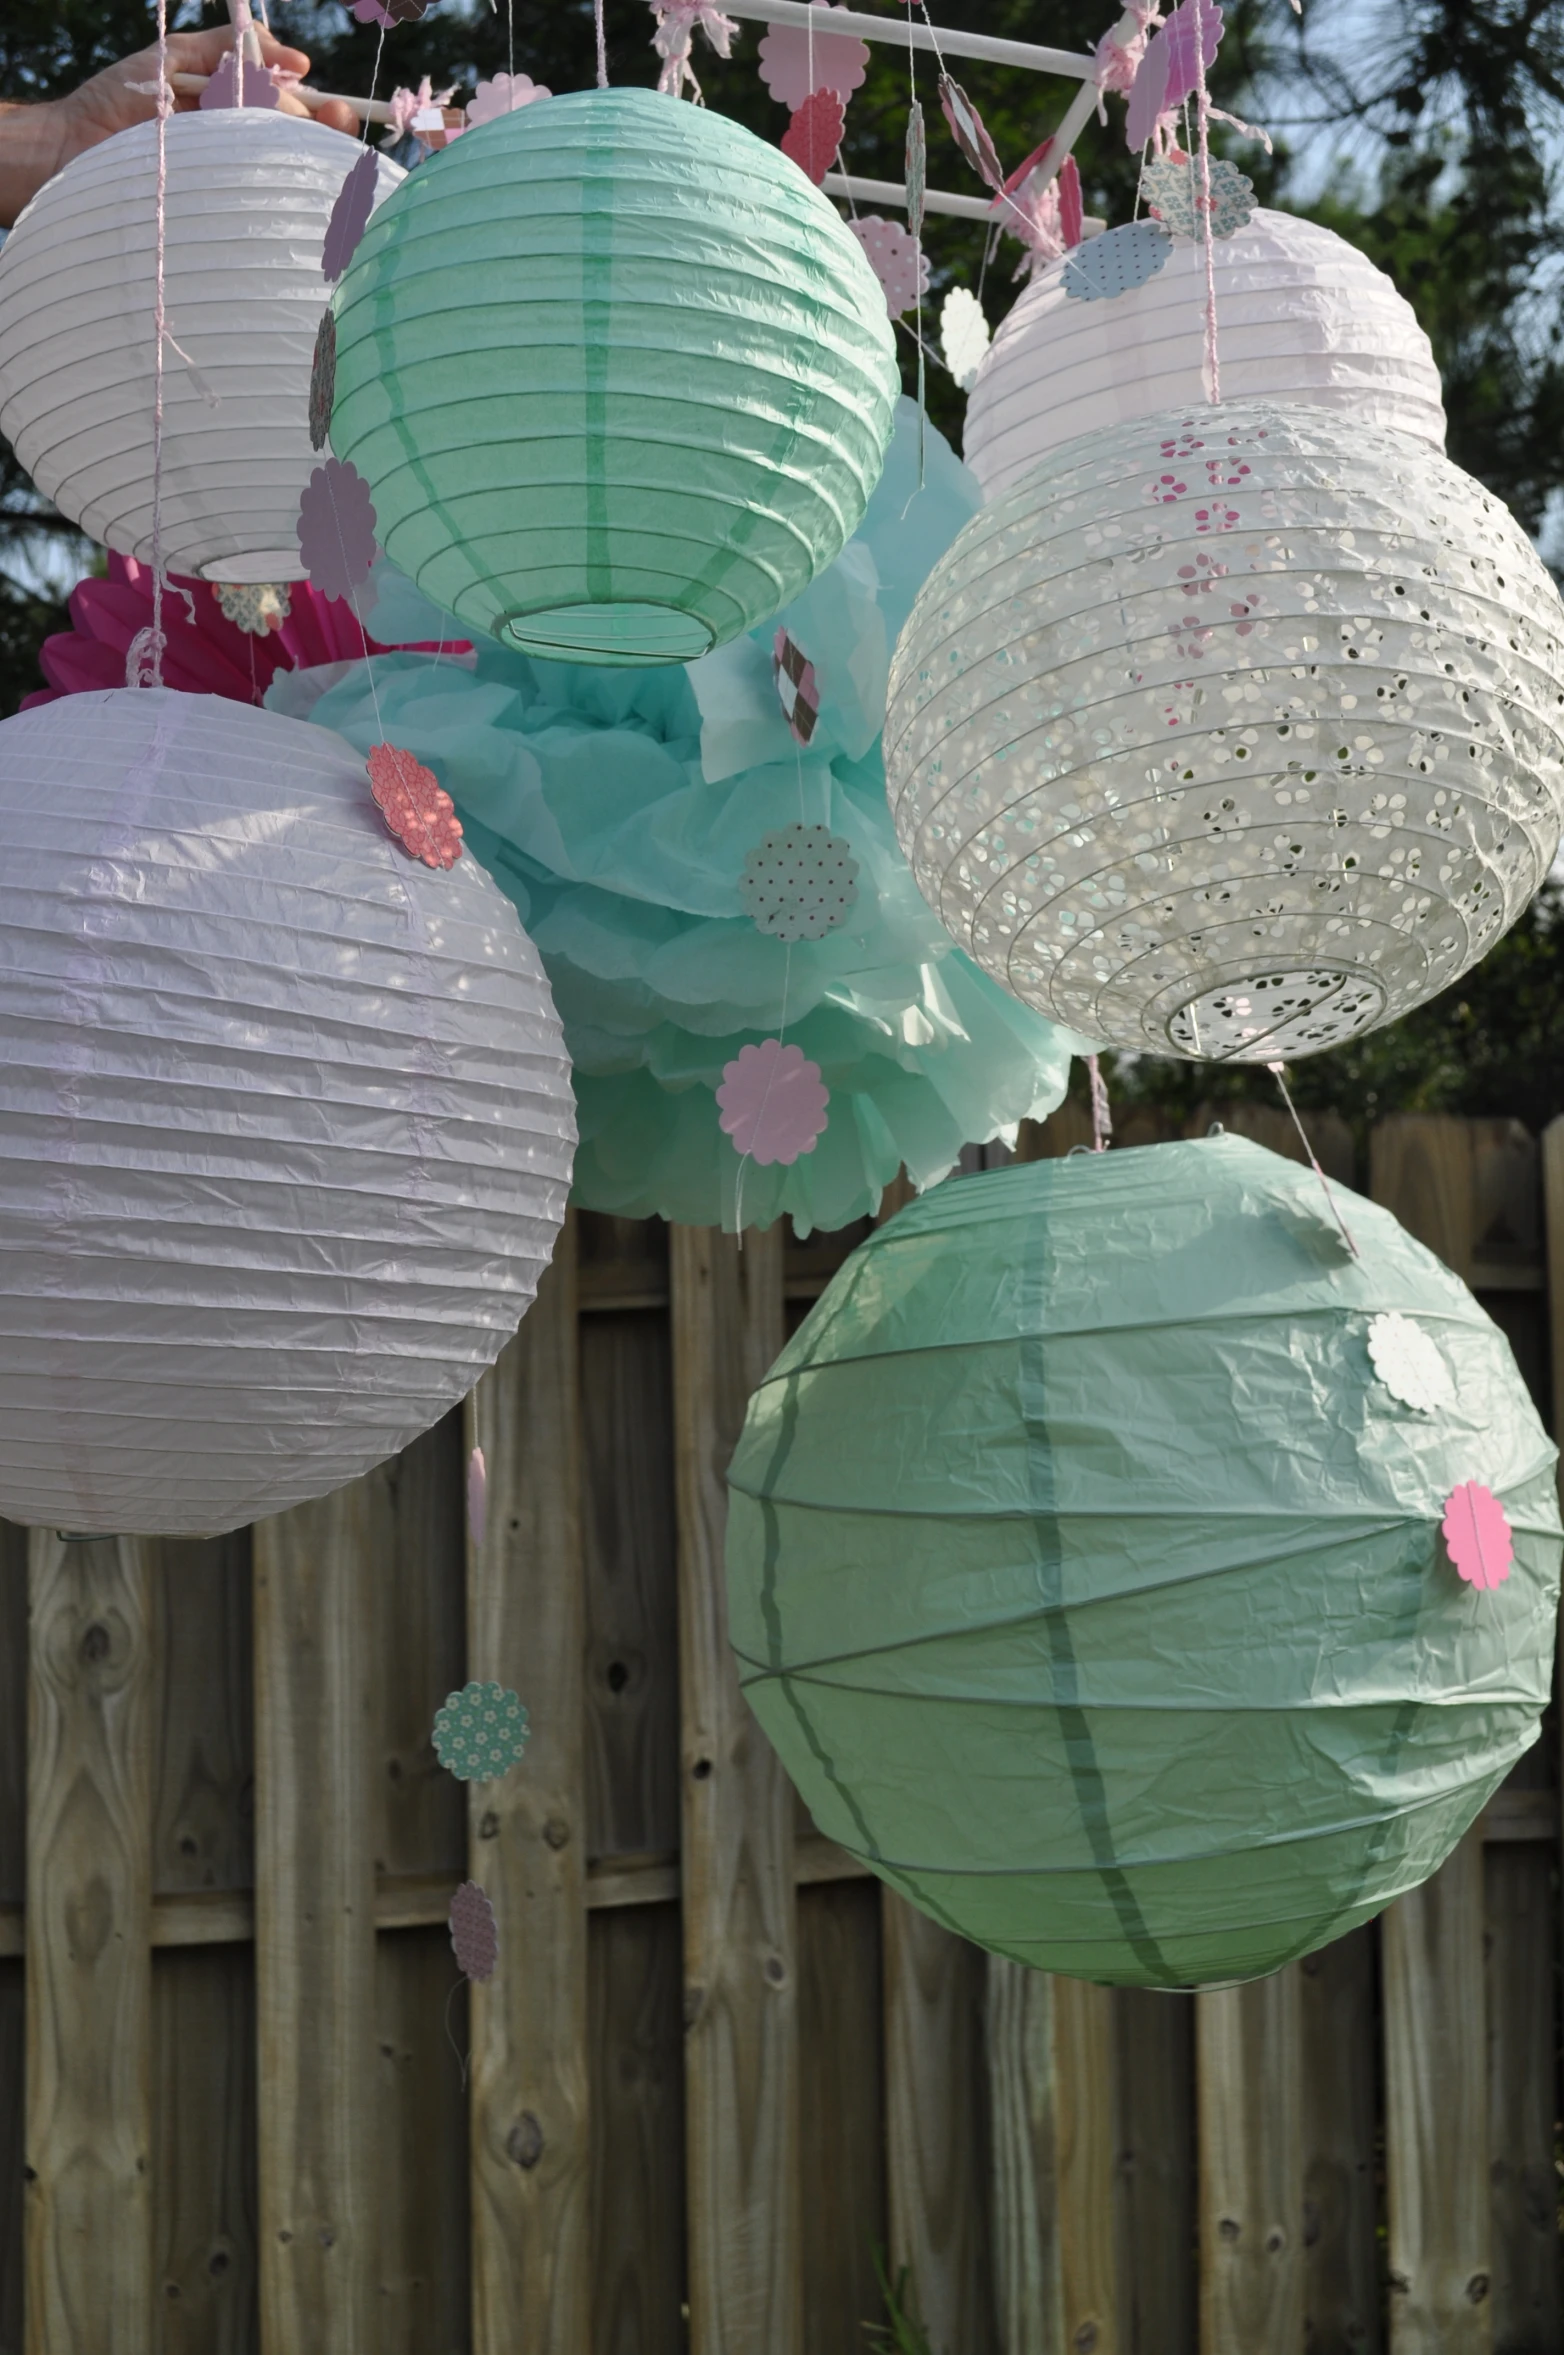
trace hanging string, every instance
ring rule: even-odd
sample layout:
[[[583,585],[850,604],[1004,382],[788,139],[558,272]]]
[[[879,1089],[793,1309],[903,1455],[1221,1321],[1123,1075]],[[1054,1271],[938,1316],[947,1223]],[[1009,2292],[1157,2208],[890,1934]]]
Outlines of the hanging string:
[[[1110,1147],[1113,1130],[1111,1111],[1107,1088],[1101,1072],[1099,1056],[1092,1054],[1085,1058],[1089,1080],[1094,1152],[1104,1152]]]
[[[1206,282],[1205,336],[1205,387],[1208,399],[1215,404],[1221,401],[1210,157],[1210,108],[1204,48],[1205,24],[1214,0],[1194,0],[1193,34],[1197,107],[1197,168]]]
[[[608,87],[608,76],[604,11],[604,0],[594,0],[597,65],[597,85],[600,89]]]
[[[157,0],[157,142],[155,252],[153,460],[152,505],[152,624],[136,633],[127,651],[126,686],[163,688],[162,658],[167,644],[163,626],[162,473],[164,409],[164,342],[167,330],[166,303],[167,117],[173,99],[168,67],[167,0]]]
[[[1331,1212],[1353,1258],[1360,1257],[1355,1242],[1342,1217],[1334,1195],[1305,1130],[1286,1084],[1284,1063],[1278,1061],[1267,1063],[1267,1068],[1274,1077],[1310,1164],[1326,1196]]]

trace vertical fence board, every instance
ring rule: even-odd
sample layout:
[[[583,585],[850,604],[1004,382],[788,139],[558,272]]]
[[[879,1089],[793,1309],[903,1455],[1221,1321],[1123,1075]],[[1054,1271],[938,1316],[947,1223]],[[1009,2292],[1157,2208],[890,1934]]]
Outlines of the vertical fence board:
[[[31,2355],[90,2348],[94,2355],[148,2355],[152,2344],[151,1965],[152,1547],[139,1538],[66,1543],[48,1531],[31,1536],[26,1951],[26,2347]]]
[[[1553,1862],[1545,1848],[1528,1844],[1496,1844],[1486,1855],[1489,2152],[1491,2161],[1492,2336],[1499,2354],[1558,2355],[1561,2347],[1558,2186],[1555,2162],[1556,2082],[1546,2062],[1553,2036],[1557,1956]]]
[[[259,2113],[260,2304],[264,2355],[286,2355],[317,2346],[336,2355],[373,2355],[376,2240],[373,2188],[374,1889],[369,1779],[372,1477],[256,1526],[253,1557],[256,1787],[256,1976]]]
[[[989,2171],[982,2022],[987,1958],[886,1889],[882,1906],[885,1965],[888,2191],[892,2268],[909,2270],[934,2355],[962,2355],[994,2344],[991,2262],[985,2195]]]
[[[1386,2091],[1385,2153],[1388,2184],[1391,2355],[1488,2355],[1492,2342],[1487,2050],[1482,2024],[1484,1890],[1480,1832],[1472,1832],[1433,1880],[1398,1900],[1382,1918]]]
[[[989,1957],[985,2006],[985,2037],[991,2125],[990,2196],[997,2334],[1000,2355],[1065,2355],[1058,2240],[1057,2131],[1054,2072],[1054,1978],[999,1956]]]
[[[592,2355],[685,2355],[685,2184],[679,2160],[684,2138],[682,1934],[677,1906],[660,1904],[596,1912],[590,1924],[593,2229]]]
[[[849,1881],[803,1889],[799,1894],[803,2334],[805,2355],[864,2355],[864,2326],[883,2319],[875,2259],[886,2245],[881,2018],[881,1946],[878,1884],[870,1881]]]
[[[1374,1929],[1367,1925],[1304,1959],[1299,1966],[1303,2065],[1303,2179],[1308,2345],[1322,2355],[1378,2355],[1383,2335],[1375,2173],[1377,2062],[1374,2028]]]
[[[1123,2215],[1120,2262],[1120,2340],[1128,2355],[1194,2355],[1198,2336],[1198,2276],[1196,2258],[1194,2012],[1187,1997],[1124,1988],[1115,1995],[1118,2081],[1118,2157]]]
[[[575,1221],[570,1220],[519,1333],[469,1402],[469,1437],[484,1449],[489,1477],[484,1545],[469,1548],[468,1672],[517,1689],[530,1711],[531,1735],[524,1770],[469,1790],[469,1870],[485,1886],[498,1918],[501,1960],[493,1981],[472,1988],[472,2242],[474,2355],[576,2355],[586,2345],[591,2296],[583,1658],[584,1633]]]
[[[743,1241],[708,1229],[675,1227],[669,1236],[679,1563],[690,2331],[693,2355],[799,2355],[801,2345],[796,1907],[793,1877],[793,1799],[783,1771],[742,1698],[728,1641],[723,1552],[726,1515],[725,1471],[750,1396],[783,1339],[782,1230],[777,1226]]]
[[[374,2355],[470,2355],[467,2096],[458,2056],[468,2050],[468,2006],[444,1927],[380,1936],[376,1961],[377,2102],[377,2287]]]
[[[0,2355],[22,2355],[23,2329],[24,2001],[23,1970],[20,1961],[0,1961]]]
[[[162,2326],[153,2341],[169,2355],[254,2355],[258,2337],[255,2156],[256,2112],[254,1982],[251,1955],[237,1945],[158,1953],[153,1969],[155,2304]]]
[[[1118,2063],[1114,1991],[1078,1980],[1059,1978],[1052,1989],[1059,2262],[1064,2348],[1094,2355],[1123,2355],[1119,2172]]]
[[[0,1520],[0,1905],[21,1905],[25,1896],[26,1865],[28,1682],[28,1532]],[[8,2082],[0,2078],[0,2109],[7,2099]],[[17,2080],[14,2097],[20,2103],[20,2084]]]
[[[1197,1995],[1197,2074],[1200,2164],[1201,2355],[1302,2355],[1304,2344],[1303,2188],[1299,1972],[1295,1964],[1262,1981]]]
[[[249,1888],[253,1881],[253,1760],[250,1537],[244,1530],[211,1542],[163,1541],[156,1549],[153,1595],[156,1750],[153,1803],[153,1884],[155,1894]]]
[[[1470,1123],[1454,1116],[1396,1115],[1380,1123],[1372,1133],[1370,1163],[1372,1197],[1390,1208],[1405,1227],[1465,1280],[1470,1281],[1476,1200]]]
[[[466,1810],[462,1786],[438,1764],[432,1741],[433,1717],[448,1693],[466,1680],[465,1468],[463,1415],[458,1408],[369,1478],[364,1490],[375,1569],[369,1592],[370,1730],[370,1832],[376,1871],[391,1876],[461,1874],[466,1867]]]

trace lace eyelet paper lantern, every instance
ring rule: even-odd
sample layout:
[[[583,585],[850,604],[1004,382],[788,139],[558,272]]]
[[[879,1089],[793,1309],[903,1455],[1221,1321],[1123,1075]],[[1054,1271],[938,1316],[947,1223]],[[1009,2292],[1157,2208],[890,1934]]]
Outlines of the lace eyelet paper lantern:
[[[1027,1964],[1109,1983],[1188,1987],[1260,1976],[1350,1930],[1435,1870],[1537,1733],[1550,1692],[1561,1553],[1554,1456],[1504,1338],[1464,1286],[1381,1208],[1350,1197],[1351,1259],[1311,1172],[1239,1138],[1218,1138],[1020,1166],[939,1185],[879,1230],[846,1263],[756,1392],[729,1474],[728,1575],[731,1633],[746,1697],[822,1829],[945,1927]],[[1515,1546],[1509,1577],[1479,1592],[1440,1536],[1453,1484],[1476,1479],[1498,1498]],[[1452,1401],[1420,1412],[1377,1376],[1368,1331],[1383,1311],[1416,1322],[1454,1371]]]
[[[1203,401],[1205,258],[1201,242],[1176,236],[1159,268],[1144,283],[1104,300],[1071,300],[1070,277],[1081,257],[1066,255],[1039,272],[999,327],[969,393],[963,453],[991,500],[1011,488],[1036,462],[1075,437]],[[1246,226],[1213,245],[1223,395],[1229,400],[1298,402],[1335,411],[1357,424],[1413,434],[1443,449],[1445,431],[1440,379],[1427,336],[1391,279],[1348,242],[1319,224],[1261,209]]]
[[[308,415],[312,352],[329,289],[321,267],[325,235],[341,185],[364,151],[341,133],[277,111],[223,109],[174,115],[168,121],[162,552],[169,571],[216,581],[265,584],[304,577],[294,529],[300,496],[314,466]],[[0,250],[0,427],[39,489],[92,539],[144,562],[152,557],[157,125],[146,122],[93,146],[50,180],[28,206]],[[381,197],[405,176],[383,156],[374,164]]]
[[[401,1448],[461,1398],[497,1355],[529,1304],[563,1218],[575,1132],[567,1064],[547,982],[513,909],[474,859],[431,871],[394,841],[375,806],[361,756],[326,730],[216,698],[124,689],[70,696],[0,724],[0,1441],[0,1516],[85,1533],[214,1534],[334,1489]]]
[[[1124,425],[1059,450],[970,522],[926,582],[893,660],[884,755],[896,831],[926,898],[961,947],[1027,1004],[1105,1045],[1196,1059],[1266,1061],[1313,1054],[1403,1014],[1457,979],[1516,920],[1548,872],[1564,811],[1564,606],[1532,545],[1501,503],[1425,443],[1303,406],[1228,404]]]
[[[338,343],[331,445],[369,481],[386,558],[465,625],[534,655],[599,663],[669,663],[693,658],[759,624],[799,594],[855,533],[882,467],[898,385],[892,329],[875,273],[832,206],[785,156],[721,115],[647,91],[623,89],[548,99],[478,128],[417,171],[374,218],[334,299]]]

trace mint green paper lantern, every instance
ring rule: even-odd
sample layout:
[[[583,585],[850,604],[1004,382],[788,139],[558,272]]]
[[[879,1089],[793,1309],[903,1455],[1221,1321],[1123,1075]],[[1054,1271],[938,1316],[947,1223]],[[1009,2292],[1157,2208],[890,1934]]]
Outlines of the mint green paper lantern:
[[[543,100],[471,131],[431,158],[377,211],[335,296],[337,351],[331,443],[369,481],[385,555],[440,607],[532,655],[598,663],[664,663],[690,660],[758,625],[800,593],[856,531],[883,463],[899,386],[893,335],[879,281],[833,207],[786,156],[723,116],[652,91],[624,89]]]
[[[1361,1258],[1349,1258],[1312,1172],[1230,1136],[948,1180],[870,1237],[840,1272],[757,1391],[730,1472],[730,1626],[747,1697],[821,1827],[924,1911],[983,1946],[1032,1965],[1110,1983],[1188,1987],[1260,1976],[1350,1930],[1433,1872],[1536,1734],[1551,1682],[1560,1552],[1554,1457],[1504,1339],[1464,1286],[1379,1207],[1340,1195]],[[1439,1537],[1445,1497],[1467,1479],[1493,1490],[1514,1530],[1512,1574],[1489,1592],[1462,1582]],[[1416,1326],[1424,1406],[1404,1404],[1375,1368],[1390,1311]]]

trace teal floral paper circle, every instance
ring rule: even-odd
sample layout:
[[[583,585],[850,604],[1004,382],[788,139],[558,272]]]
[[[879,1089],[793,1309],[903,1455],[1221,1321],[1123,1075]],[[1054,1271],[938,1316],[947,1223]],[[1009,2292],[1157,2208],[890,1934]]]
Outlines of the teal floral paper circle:
[[[515,1692],[494,1683],[473,1682],[449,1695],[434,1719],[433,1740],[438,1759],[455,1776],[463,1781],[493,1779],[509,1771],[522,1757],[528,1736],[528,1714]]]

